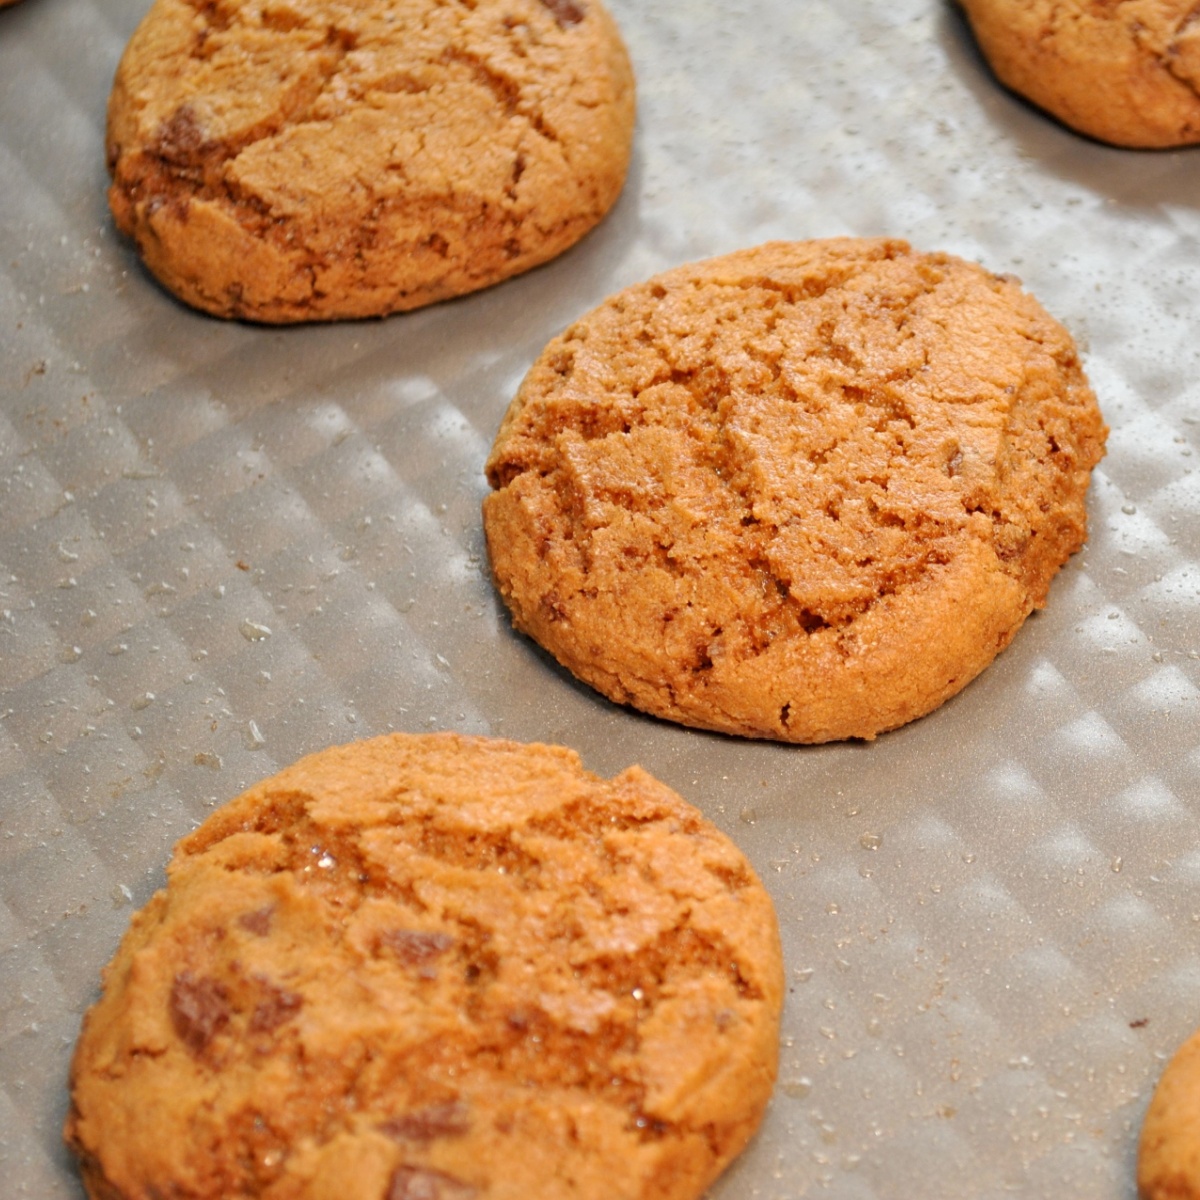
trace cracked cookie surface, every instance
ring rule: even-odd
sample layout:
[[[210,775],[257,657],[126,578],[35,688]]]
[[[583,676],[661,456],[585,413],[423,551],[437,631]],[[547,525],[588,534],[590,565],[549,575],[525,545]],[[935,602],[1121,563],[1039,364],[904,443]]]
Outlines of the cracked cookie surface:
[[[981,48],[1000,81],[1079,132],[1115,145],[1137,148],[1160,148],[1200,142],[1200,5],[1193,0],[957,0],[967,14]]]
[[[1200,1033],[1192,1035],[1178,1050],[1161,1076],[1144,1119],[1139,1146],[1137,1172],[1138,1194],[1141,1200],[1200,1200]]]
[[[502,424],[489,460],[484,519],[494,576],[516,623],[576,675],[612,699],[686,725],[800,743],[873,736],[932,710],[986,667],[1046,595],[1052,576],[1086,537],[1085,490],[1107,433],[1068,333],[1014,282],[947,255],[914,253],[901,241],[838,239],[823,242],[776,243],[674,270],[612,297],[552,342],[529,372]]]
[[[72,1108],[65,1128],[93,1200],[159,1196],[403,1200],[607,1200],[612,1196],[674,1200],[698,1196],[752,1135],[767,1103],[775,1072],[783,977],[772,902],[741,853],[691,806],[635,766],[606,781],[585,771],[569,749],[448,735],[381,737],[312,755],[244,793],[177,844],[166,885],[136,916],[105,976],[103,996],[86,1017],[72,1066]]]
[[[378,0],[356,5],[324,0],[156,0],[120,60],[108,109],[109,201],[119,230],[133,238],[151,272],[185,302],[217,315],[273,323],[373,316],[408,309],[490,285],[546,261],[576,242],[604,216],[619,194],[628,166],[634,119],[634,83],[620,33],[599,0]]]

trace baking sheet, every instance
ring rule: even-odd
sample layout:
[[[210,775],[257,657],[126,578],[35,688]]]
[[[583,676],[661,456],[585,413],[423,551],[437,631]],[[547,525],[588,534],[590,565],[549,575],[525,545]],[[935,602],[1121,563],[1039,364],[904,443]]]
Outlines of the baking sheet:
[[[104,203],[103,112],[113,70],[145,0],[25,0],[0,14],[0,1087],[0,1195],[79,1199],[83,1189],[59,1139],[69,1055],[81,1015],[132,911],[158,887],[170,845],[217,804],[305,752],[385,730],[453,729],[567,743],[605,775],[637,761],[698,805],[747,851],[778,904],[789,976],[780,1083],[762,1132],[712,1197],[1132,1197],[1137,1129],[1162,1062],[1200,1021],[1200,850],[1195,833],[1200,786],[1200,479],[1196,476],[1200,150],[1149,154],[1110,149],[1070,134],[994,85],[955,9],[934,0],[677,0],[669,6],[610,0],[635,60],[641,98],[635,160],[625,193],[606,223],[557,262],[485,293],[385,321],[276,331],[221,323],[186,310],[157,288],[114,232]],[[1091,541],[1056,580],[1048,605],[983,676],[936,714],[870,744],[783,748],[679,729],[606,704],[512,631],[489,582],[478,514],[485,454],[517,382],[544,342],[607,294],[663,268],[766,240],[845,234],[896,234],[1015,273],[1077,336],[1113,435],[1090,492]]]

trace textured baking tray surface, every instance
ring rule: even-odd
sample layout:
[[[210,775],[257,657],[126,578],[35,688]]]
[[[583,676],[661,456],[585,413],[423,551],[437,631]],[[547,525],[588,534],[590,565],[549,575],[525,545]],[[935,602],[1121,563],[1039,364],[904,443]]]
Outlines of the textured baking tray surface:
[[[0,1168],[0,1196],[81,1197],[82,1187],[59,1141],[70,1045],[130,913],[158,887],[170,845],[216,804],[307,751],[384,730],[459,729],[569,744],[606,775],[636,760],[701,807],[749,853],[779,906],[790,982],[780,1083],[762,1133],[714,1197],[1131,1197],[1137,1128],[1163,1059],[1200,1021],[1200,703],[1200,533],[1197,202],[1200,152],[1124,153],[1074,137],[995,87],[952,8],[931,0],[681,0],[658,6],[612,0],[638,70],[641,103],[636,158],[625,196],[603,226],[558,262],[486,293],[382,322],[279,331],[213,322],[172,302],[114,234],[104,203],[103,112],[111,76],[143,0],[27,0],[0,14]],[[613,290],[674,264],[774,238],[893,233],[1015,273],[1078,337],[1113,435],[1090,496],[1092,538],[1000,661],[939,713],[869,745],[784,748],[680,730],[607,705],[512,632],[488,580],[478,513],[484,456],[520,376],[551,335]]]

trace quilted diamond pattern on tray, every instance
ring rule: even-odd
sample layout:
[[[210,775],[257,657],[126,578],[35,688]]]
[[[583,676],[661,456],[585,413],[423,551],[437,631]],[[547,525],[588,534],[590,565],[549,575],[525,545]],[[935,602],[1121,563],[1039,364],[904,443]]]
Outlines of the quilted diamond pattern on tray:
[[[612,0],[640,77],[638,145],[626,194],[606,223],[561,259],[491,291],[387,321],[280,331],[212,321],[166,297],[114,233],[104,204],[103,111],[113,67],[144,6],[131,0],[24,0],[0,13],[0,329],[0,1149],[0,1195],[78,1199],[82,1186],[59,1140],[71,1042],[132,910],[157,888],[171,844],[224,799],[307,751],[387,729],[454,728],[566,742],[606,774],[637,761],[706,810],[748,853],[777,901],[790,980],[779,1084],[763,1131],[713,1196],[1131,1197],[1138,1122],[1166,1056],[1200,1023],[1200,852],[1194,832],[1200,789],[1200,419],[1194,303],[1200,282],[1194,152],[1136,155],[1080,140],[995,86],[954,8],[927,0],[645,6]],[[1090,495],[1091,541],[1055,582],[1049,602],[986,673],[935,715],[868,745],[781,748],[691,732],[616,708],[577,684],[513,630],[491,586],[478,516],[486,451],[525,368],[548,339],[611,291],[674,264],[768,238],[890,233],[1016,274],[1076,335],[1113,434]]]

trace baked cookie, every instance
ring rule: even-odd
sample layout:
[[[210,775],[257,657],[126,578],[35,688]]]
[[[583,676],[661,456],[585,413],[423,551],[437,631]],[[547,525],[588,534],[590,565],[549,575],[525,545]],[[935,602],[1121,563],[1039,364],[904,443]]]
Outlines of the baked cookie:
[[[696,1197],[744,1145],[759,1123],[775,1074],[783,977],[772,902],[740,852],[693,808],[635,766],[608,782],[584,771],[571,750],[449,735],[392,735],[314,754],[245,793],[178,843],[166,885],[136,917],[105,977],[103,996],[87,1015],[74,1057],[67,1133],[93,1200],[254,1196],[269,1200],[591,1200]]]
[[[1198,1200],[1200,1196],[1200,1032],[1183,1044],[1161,1077],[1144,1120],[1139,1149],[1137,1175],[1139,1196],[1144,1200]]]
[[[928,712],[964,686],[1007,644],[1032,608],[1042,606],[1054,572],[1085,539],[1084,491],[1107,434],[1068,333],[1013,281],[947,255],[917,254],[897,240],[840,240],[773,244],[677,269],[614,296],[552,341],[529,372],[505,418],[488,461],[484,518],[494,575],[516,623],[577,675],[611,699],[687,725],[796,742],[870,737]]]
[[[1180,146],[1200,141],[1200,14],[1192,0],[961,0],[982,50],[1001,82],[1077,131],[1119,146],[1145,148]]]
[[[156,0],[121,59],[109,104],[107,136],[111,207],[119,229],[133,238],[151,271],[185,302],[220,316],[276,323],[383,315],[472,291],[536,266],[565,250],[598,222],[617,198],[627,171],[634,120],[634,83],[619,31],[599,0],[366,0],[352,5],[329,0]]]

